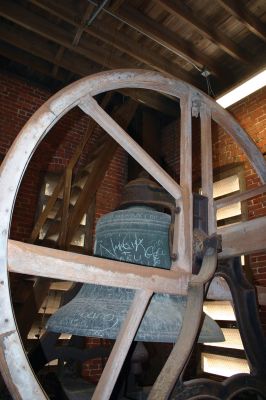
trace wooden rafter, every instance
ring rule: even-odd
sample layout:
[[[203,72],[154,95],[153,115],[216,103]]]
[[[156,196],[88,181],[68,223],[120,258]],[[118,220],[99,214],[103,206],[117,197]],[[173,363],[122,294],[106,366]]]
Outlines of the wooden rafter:
[[[226,80],[226,71],[221,69],[217,63],[213,62],[210,58],[206,56],[189,42],[178,37],[178,35],[159,24],[154,20],[143,14],[134,8],[128,5],[124,5],[119,11],[115,13],[118,17],[143,34],[156,42],[173,53],[184,58],[189,62],[196,65],[201,68],[205,66],[206,67],[222,80]]]
[[[125,53],[137,61],[145,64],[152,68],[164,73],[167,73],[177,78],[182,79],[197,86],[199,85],[199,80],[195,79],[188,73],[180,68],[177,68],[177,64],[172,63],[170,60],[163,56],[158,57],[158,54],[148,47],[141,44],[134,44],[128,34],[118,35],[117,33],[113,28],[107,27],[102,24],[100,27],[94,25],[87,27],[83,27],[84,31],[95,38],[100,40]],[[73,14],[69,13],[69,7],[67,11],[66,8],[49,0],[31,0],[32,3],[52,14],[60,18],[74,26],[79,27],[74,17]]]
[[[69,221],[66,239],[66,245],[69,245],[77,228],[78,227],[83,216],[90,203],[93,199],[103,179],[109,165],[114,155],[118,145],[110,136],[107,136],[102,150],[93,164],[92,170],[88,176],[85,184],[69,217]],[[132,120],[137,108],[137,104],[130,99],[121,106],[112,115],[115,120],[119,121],[120,124],[126,128]]]
[[[214,29],[209,26],[197,15],[183,2],[179,0],[155,0],[155,2],[159,4],[171,14],[175,15],[184,20],[188,23],[195,29],[201,33],[206,38],[218,46],[230,55],[235,58],[243,62],[248,63],[252,63],[252,57],[246,50],[242,49],[237,45],[222,32],[214,26]]]
[[[37,39],[35,35],[21,27],[15,26],[11,30],[4,20],[0,25],[0,33],[1,39],[11,45],[20,48],[11,50],[5,43],[0,42],[0,54],[12,60],[34,68],[42,74],[53,77],[53,67],[40,59],[53,63],[56,56],[56,52],[55,45],[44,38]],[[152,96],[144,91],[136,89],[132,91],[126,90],[121,90],[122,93],[133,98],[137,101],[166,114],[167,115],[176,116],[177,103],[172,100],[154,92]],[[88,63],[87,58],[76,53],[74,62],[69,52],[65,52],[60,61],[60,66],[68,71],[70,71],[79,76],[86,76],[96,72],[97,64]],[[63,82],[66,80],[66,74],[59,69],[55,78]],[[22,52],[21,49],[27,52],[27,53]],[[32,58],[31,54],[36,56]]]
[[[93,7],[90,3],[87,7],[85,12],[82,18],[81,17],[81,22],[78,28],[77,29],[75,36],[72,43],[74,45],[72,46],[77,46],[84,31],[85,30],[86,22],[89,18],[91,16],[93,9]]]
[[[51,64],[38,57],[36,57],[29,53],[22,50],[22,49],[11,46],[7,44],[8,40],[7,43],[4,42],[0,42],[0,54],[8,59],[26,66],[46,76],[53,77],[52,71]],[[58,73],[56,78],[60,81],[65,82],[67,78],[66,72],[65,74],[61,69]],[[40,49],[41,51],[44,49]],[[1,31],[1,24],[0,29]]]
[[[257,17],[248,10],[245,5],[245,2],[238,0],[218,0],[221,5],[231,14],[243,23],[246,27],[248,29],[257,36],[266,42],[266,25],[260,21]]]
[[[23,7],[5,0],[0,2],[0,15],[24,28],[58,44],[84,57],[108,68],[126,68],[130,66],[130,62],[112,55],[111,60],[106,55],[106,51],[96,44],[92,42],[88,42],[87,40],[80,41],[79,46],[72,46],[72,37],[71,33],[48,21],[44,18],[36,15]]]

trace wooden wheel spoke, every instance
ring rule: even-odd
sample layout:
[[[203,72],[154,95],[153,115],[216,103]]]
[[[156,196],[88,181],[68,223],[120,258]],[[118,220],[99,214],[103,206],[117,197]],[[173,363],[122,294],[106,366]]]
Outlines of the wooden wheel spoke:
[[[182,197],[181,190],[179,186],[145,151],[105,112],[91,96],[87,96],[79,105],[79,107],[92,118],[107,132],[144,168],[177,200],[178,200]]]

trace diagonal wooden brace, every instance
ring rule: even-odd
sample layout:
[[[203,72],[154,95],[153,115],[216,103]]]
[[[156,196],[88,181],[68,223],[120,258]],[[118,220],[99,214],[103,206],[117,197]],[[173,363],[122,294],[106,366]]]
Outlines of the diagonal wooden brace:
[[[203,302],[204,294],[204,286],[214,274],[217,264],[217,247],[219,242],[218,238],[213,235],[210,241],[207,249],[205,253],[201,269],[199,274],[193,276],[188,286],[188,296],[187,305],[180,334],[176,343],[169,357],[155,383],[149,395],[148,400],[167,400],[171,393],[177,380],[179,377],[186,363],[197,336],[202,317]]]

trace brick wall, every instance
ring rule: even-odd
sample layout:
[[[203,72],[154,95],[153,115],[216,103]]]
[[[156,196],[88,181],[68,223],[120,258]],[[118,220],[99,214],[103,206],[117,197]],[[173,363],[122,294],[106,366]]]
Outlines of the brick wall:
[[[236,119],[240,124],[253,139],[264,155],[266,151],[266,88],[263,88],[234,105],[230,107],[228,111],[232,113]],[[246,189],[251,189],[259,186],[260,182],[257,175],[236,143],[219,127],[213,123],[213,165],[214,169],[236,163],[243,163]],[[180,159],[179,148],[179,134],[175,135],[179,130],[179,121],[176,121],[165,128],[162,137],[162,146],[163,156],[168,172],[175,177],[179,175],[178,171]],[[254,283],[259,285],[266,286],[266,255],[262,253],[249,256],[249,264],[252,270]],[[260,195],[248,201],[247,206],[248,219],[255,218],[266,215],[266,200],[265,195]],[[200,165],[200,133],[194,120],[193,127],[193,180],[197,181],[199,177]],[[266,307],[261,307],[260,313],[266,333]]]
[[[33,227],[37,202],[43,176],[47,171],[59,173],[63,172],[75,149],[82,139],[88,125],[89,119],[80,109],[75,108],[62,118],[52,129],[36,150],[24,176],[17,198],[13,216],[11,231],[11,238],[22,241],[27,240],[30,236]],[[0,154],[5,155],[18,133],[33,113],[53,94],[48,90],[30,83],[15,75],[0,71]],[[118,148],[96,196],[96,219],[106,213],[111,211],[118,206],[123,187],[127,180],[127,156],[123,149]],[[105,359],[98,358],[84,364],[83,376],[95,382],[99,379]],[[78,168],[85,164],[86,156],[93,144],[102,133],[101,128],[96,128],[78,164]],[[87,346],[110,345],[110,341],[101,341],[97,339],[88,339]]]
[[[33,226],[37,201],[43,174],[48,171],[59,173],[63,171],[77,146],[81,141],[88,126],[89,119],[80,109],[74,108],[56,124],[41,143],[33,156],[23,179],[18,195],[14,212],[11,233],[12,238],[18,240],[26,240],[30,235]],[[0,154],[5,155],[18,133],[33,113],[53,94],[46,89],[32,84],[15,75],[0,71]],[[96,213],[97,217],[113,209],[118,205],[122,188],[127,180],[127,171],[126,167],[127,157],[123,150],[119,148],[114,159],[110,165],[96,198]],[[86,158],[91,145],[102,132],[99,127],[94,133],[79,162],[78,167],[85,164]]]

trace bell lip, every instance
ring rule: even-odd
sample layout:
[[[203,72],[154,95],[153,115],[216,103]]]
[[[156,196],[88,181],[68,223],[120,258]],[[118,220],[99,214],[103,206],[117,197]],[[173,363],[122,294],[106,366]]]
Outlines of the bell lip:
[[[133,296],[128,296],[123,299],[123,290],[116,291],[117,288],[112,288],[113,292],[117,292],[117,298],[107,298],[103,296],[100,298],[90,297],[92,298],[78,297],[79,294],[67,304],[50,317],[46,325],[46,329],[53,332],[73,334],[86,337],[95,337],[115,340],[119,332],[120,328],[133,300]],[[171,343],[175,343],[180,333],[185,311],[187,297],[171,295],[155,294],[149,305],[143,320],[143,325],[141,324],[134,340],[146,342]],[[198,343],[213,342],[221,342],[225,340],[221,329],[215,321],[205,314],[204,315],[201,330],[198,339]],[[70,326],[68,317],[69,312],[68,308],[75,311],[72,316],[74,322],[77,317],[81,320],[82,311],[88,313],[87,326],[81,324],[76,321]],[[91,315],[100,316],[105,323],[99,325],[91,323]],[[174,316],[175,319],[168,318],[164,318],[168,310],[176,309]],[[113,312],[114,318],[107,321],[103,319],[111,315],[110,310]],[[166,321],[162,324],[155,324],[156,319]],[[147,326],[153,327],[148,334],[146,330]],[[102,286],[98,290],[104,292],[106,287]],[[93,284],[91,288],[97,290],[98,286]],[[174,314],[170,312],[169,316]],[[148,310],[151,306],[153,309]],[[105,305],[108,304],[109,308]]]

